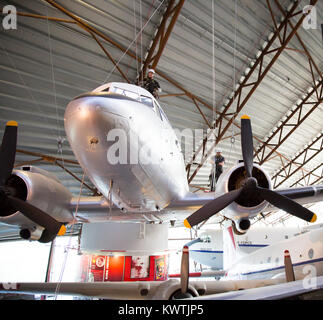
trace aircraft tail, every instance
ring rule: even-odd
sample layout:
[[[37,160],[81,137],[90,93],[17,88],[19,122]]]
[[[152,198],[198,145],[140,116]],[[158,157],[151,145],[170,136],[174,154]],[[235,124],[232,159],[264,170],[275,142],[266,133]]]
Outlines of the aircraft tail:
[[[236,240],[236,237],[233,230],[232,225],[233,222],[230,220],[228,220],[223,223],[223,269],[226,270],[232,266],[241,256],[241,254],[238,243]]]

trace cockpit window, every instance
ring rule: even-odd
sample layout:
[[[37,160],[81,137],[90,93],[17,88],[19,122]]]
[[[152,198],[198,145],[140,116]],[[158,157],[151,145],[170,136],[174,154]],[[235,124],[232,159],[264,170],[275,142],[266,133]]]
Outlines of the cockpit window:
[[[115,86],[113,91],[118,94],[120,94],[133,99],[138,100],[139,100],[139,96],[138,93],[137,93],[127,90],[116,87]]]
[[[161,107],[159,107],[160,115],[161,113],[162,120],[169,122],[169,121],[166,115]]]
[[[124,95],[133,99],[138,100],[139,100],[139,95],[136,93],[126,90],[124,90]]]
[[[152,98],[146,96],[142,96],[141,94],[140,98],[142,103],[143,103],[148,106],[153,108],[153,102]]]
[[[136,92],[131,91],[114,86],[110,91],[133,99],[139,101],[152,108],[154,108],[153,99],[150,97],[142,95],[140,95]],[[157,110],[159,108],[156,108],[156,112]]]
[[[124,90],[116,87],[115,86],[113,91],[118,94],[124,95]]]
[[[165,121],[169,122],[169,121],[166,115],[163,110],[159,104],[155,99],[154,102],[154,103],[156,111],[159,115],[162,121]]]
[[[162,116],[160,112],[160,108],[159,105],[155,99],[154,101],[154,105],[156,112],[159,116],[161,120],[163,120]]]

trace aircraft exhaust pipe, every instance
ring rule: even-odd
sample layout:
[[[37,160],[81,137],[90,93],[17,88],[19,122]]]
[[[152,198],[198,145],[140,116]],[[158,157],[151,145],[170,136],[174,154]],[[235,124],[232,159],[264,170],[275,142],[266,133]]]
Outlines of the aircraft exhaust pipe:
[[[25,228],[26,229],[21,229],[19,234],[22,239],[29,240],[33,240],[37,241],[41,238],[43,231],[43,230],[37,228],[34,230],[29,229]]]
[[[232,228],[233,232],[237,235],[244,235],[249,229],[251,224],[249,219],[247,218],[242,218],[238,220],[234,220],[232,224]]]
[[[241,218],[238,223],[239,227],[242,231],[247,231],[249,229],[251,224],[250,225],[250,220],[247,218]]]

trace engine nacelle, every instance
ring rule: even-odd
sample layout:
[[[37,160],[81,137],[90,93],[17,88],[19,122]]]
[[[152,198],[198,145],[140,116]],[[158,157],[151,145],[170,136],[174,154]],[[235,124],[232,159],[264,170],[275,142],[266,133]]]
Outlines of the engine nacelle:
[[[28,166],[26,167],[22,167],[22,170],[14,170],[7,182],[7,186],[13,191],[15,197],[16,197],[31,204],[45,212],[60,222],[67,223],[73,221],[73,214],[70,210],[69,207],[72,196],[71,192],[65,187],[61,183],[54,175],[42,169],[35,167]],[[5,206],[1,208],[0,215],[0,222],[5,224],[17,226],[21,227],[21,233],[26,240],[29,237],[30,240],[38,240],[40,232],[43,228],[24,216],[21,212]]]
[[[247,220],[254,217],[267,207],[268,202],[256,194],[252,194],[247,195],[243,194],[235,201],[225,208],[225,216],[235,221],[235,226],[238,232],[245,233],[249,228]],[[220,195],[240,188],[243,184],[246,178],[246,174],[243,161],[236,166],[223,173],[218,180],[216,187],[216,193]],[[252,176],[257,180],[259,188],[260,187],[268,189],[272,189],[271,180],[268,174],[258,165],[254,163],[253,167]]]

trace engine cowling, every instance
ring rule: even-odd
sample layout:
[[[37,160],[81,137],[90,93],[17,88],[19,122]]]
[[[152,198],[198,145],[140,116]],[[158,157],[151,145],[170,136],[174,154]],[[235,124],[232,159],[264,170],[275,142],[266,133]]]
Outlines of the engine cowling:
[[[36,167],[28,166],[29,167],[24,167],[20,170],[14,170],[7,182],[8,187],[16,197],[31,204],[47,213],[60,222],[65,223],[71,222],[73,219],[73,214],[70,210],[69,207],[72,196],[71,192],[61,184],[59,180],[52,174],[42,169]],[[21,229],[20,234],[24,239],[35,240],[39,239],[43,229],[25,216],[22,213],[4,205],[1,209],[0,214],[0,222],[5,224],[17,226]]]
[[[249,194],[243,193],[238,199],[225,208],[225,216],[233,220],[234,221],[237,232],[244,233],[248,230],[250,225],[248,221],[254,217],[267,207],[268,202],[259,196],[253,193]],[[217,194],[222,194],[241,188],[246,178],[246,174],[243,161],[236,166],[230,169],[221,175],[218,181],[216,188]],[[259,187],[269,189],[273,189],[269,175],[258,165],[254,163],[253,168],[252,175],[257,181]]]

